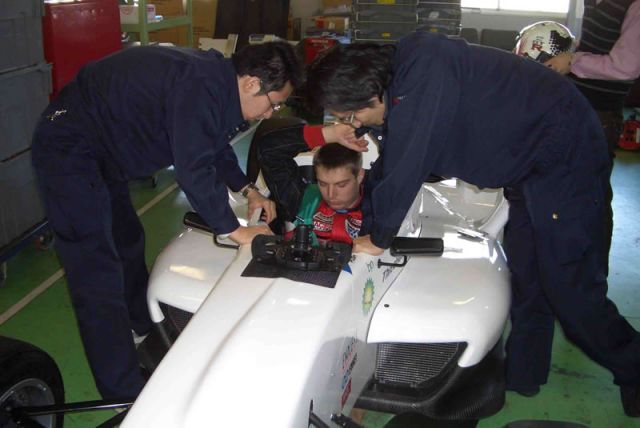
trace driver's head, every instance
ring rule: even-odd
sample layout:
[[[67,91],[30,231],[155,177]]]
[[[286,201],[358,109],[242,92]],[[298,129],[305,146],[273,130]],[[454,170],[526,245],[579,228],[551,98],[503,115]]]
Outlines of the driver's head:
[[[365,175],[362,166],[362,157],[361,153],[351,150],[339,144],[333,143],[322,146],[314,155],[313,164],[318,186],[324,201],[333,209],[338,210],[355,208],[360,198],[360,187]]]

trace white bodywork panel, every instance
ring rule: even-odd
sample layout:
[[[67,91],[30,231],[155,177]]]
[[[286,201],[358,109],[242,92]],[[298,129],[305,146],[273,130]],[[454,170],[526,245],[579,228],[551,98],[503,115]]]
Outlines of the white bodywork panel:
[[[418,262],[415,257],[402,271],[396,279],[392,289],[385,294],[372,319],[368,336],[368,343],[394,342],[425,343],[467,342],[468,346],[458,362],[461,367],[468,367],[479,363],[495,344],[502,333],[510,301],[510,294],[504,292],[508,285],[507,269],[501,249],[492,242],[475,242],[463,237],[452,228],[444,227],[443,234],[445,250],[441,257],[434,258],[425,263]]]
[[[156,261],[151,277],[148,297],[153,320],[158,322],[164,319],[158,303],[166,303],[195,314],[160,364],[123,422],[122,427],[268,426],[273,427],[307,427],[311,401],[315,415],[328,422],[331,414],[348,413],[374,371],[376,342],[434,343],[463,341],[469,343],[458,363],[464,368],[478,363],[495,344],[502,332],[508,313],[510,295],[507,269],[503,252],[495,240],[506,219],[506,206],[499,191],[482,192],[455,179],[443,183],[423,185],[398,235],[406,236],[443,237],[445,250],[441,257],[411,257],[404,268],[378,267],[378,261],[400,261],[386,251],[380,258],[357,253],[349,264],[350,272],[342,271],[334,289],[281,279],[242,277],[242,272],[251,259],[250,247],[246,246],[237,251],[215,247],[209,234],[188,228],[170,244]],[[481,238],[471,239],[459,233],[458,229],[480,232]],[[232,195],[234,209],[242,217],[241,202]]]

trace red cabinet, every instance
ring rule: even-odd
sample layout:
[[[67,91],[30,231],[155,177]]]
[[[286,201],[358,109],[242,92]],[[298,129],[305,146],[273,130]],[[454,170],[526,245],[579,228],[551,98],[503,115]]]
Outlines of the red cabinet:
[[[117,0],[87,0],[55,1],[45,1],[45,15],[43,19],[43,28],[44,50],[46,60],[53,65],[52,72],[53,91],[52,98],[56,96],[63,86],[73,79],[80,68],[88,62],[99,59],[121,49],[121,42],[119,8]]]

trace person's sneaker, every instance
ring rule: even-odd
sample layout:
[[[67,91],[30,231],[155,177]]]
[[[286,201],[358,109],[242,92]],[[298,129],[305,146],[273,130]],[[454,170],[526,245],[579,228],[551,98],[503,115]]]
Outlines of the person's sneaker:
[[[634,386],[620,386],[620,390],[621,398],[622,403],[625,414],[630,417],[640,417],[640,385]]]
[[[520,387],[511,387],[507,386],[507,391],[512,391],[517,393],[522,396],[527,397],[533,397],[537,395],[540,391],[540,386],[538,385],[532,385],[534,386]]]

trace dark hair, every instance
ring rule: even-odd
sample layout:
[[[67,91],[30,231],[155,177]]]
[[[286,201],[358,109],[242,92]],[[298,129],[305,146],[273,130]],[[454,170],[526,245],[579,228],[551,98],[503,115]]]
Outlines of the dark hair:
[[[279,41],[253,45],[248,45],[233,55],[232,60],[234,67],[238,76],[248,75],[258,77],[261,81],[261,94],[280,90],[285,86],[286,82],[290,82],[295,89],[301,83],[301,67],[300,62],[293,49],[289,43]]]
[[[354,111],[371,106],[371,98],[378,97],[382,102],[382,96],[392,78],[392,57],[396,47],[389,45],[364,44],[343,45],[339,44],[319,55],[308,67],[306,90],[310,105],[341,112]]]
[[[362,157],[361,153],[347,148],[337,143],[330,143],[323,146],[314,154],[313,161],[314,172],[319,166],[330,170],[342,167],[349,167],[354,176],[357,176],[362,167]]]

